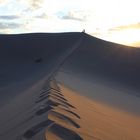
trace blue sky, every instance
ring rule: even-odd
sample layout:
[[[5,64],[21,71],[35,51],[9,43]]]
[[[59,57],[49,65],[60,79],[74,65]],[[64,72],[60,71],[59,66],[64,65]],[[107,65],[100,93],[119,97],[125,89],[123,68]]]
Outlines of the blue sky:
[[[140,47],[140,10],[139,6],[140,4],[139,0],[81,0],[0,0],[0,33],[4,33],[8,34],[12,33],[43,32],[54,32],[81,31],[85,28],[86,32],[97,37],[111,41],[130,45],[134,44]]]

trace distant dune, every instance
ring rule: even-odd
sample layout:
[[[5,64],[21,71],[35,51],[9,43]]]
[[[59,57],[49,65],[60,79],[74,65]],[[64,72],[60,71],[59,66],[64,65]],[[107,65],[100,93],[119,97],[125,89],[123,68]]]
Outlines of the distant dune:
[[[140,136],[139,132],[140,128],[140,85],[140,48],[135,48],[109,42],[96,38],[85,33],[71,32],[73,33],[36,33],[12,35],[0,35],[0,139],[5,140],[37,140],[41,139],[48,140],[119,140],[139,140]]]

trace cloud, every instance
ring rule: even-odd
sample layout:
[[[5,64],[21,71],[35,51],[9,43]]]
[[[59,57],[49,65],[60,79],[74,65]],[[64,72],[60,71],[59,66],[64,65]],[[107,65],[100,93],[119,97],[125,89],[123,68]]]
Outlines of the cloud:
[[[6,3],[8,1],[6,0],[0,0],[0,4]]]
[[[140,22],[134,24],[132,24],[121,26],[120,26],[113,28],[109,29],[109,31],[112,31],[110,32],[115,31],[119,31],[133,29],[140,29]]]
[[[37,18],[48,19],[49,16],[45,13],[43,13],[34,17]]]
[[[12,22],[14,23],[10,23],[4,22],[6,23],[0,23],[0,29],[2,30],[9,29],[13,29],[21,27],[21,25],[17,23]]]
[[[5,20],[12,20],[20,18],[18,17],[20,16],[12,15],[2,15],[1,14],[0,19]]]
[[[42,4],[44,1],[45,0],[28,0],[29,3],[31,8],[36,9],[40,8]]]
[[[83,19],[74,17],[70,15],[66,15],[62,17],[62,19],[71,20],[84,21]]]
[[[20,2],[24,5],[26,5],[27,9],[24,11],[30,11],[35,10],[41,8],[45,0],[25,0],[27,1],[23,0],[20,0]]]
[[[72,20],[82,21],[86,21],[88,16],[86,12],[82,11],[69,11],[69,12],[61,17],[61,19]]]

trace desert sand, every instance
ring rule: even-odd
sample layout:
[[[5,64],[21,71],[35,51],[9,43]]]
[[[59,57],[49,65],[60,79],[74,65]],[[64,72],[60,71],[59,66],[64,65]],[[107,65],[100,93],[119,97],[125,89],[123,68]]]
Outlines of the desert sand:
[[[83,139],[92,140],[92,139],[103,140],[101,139],[110,140],[116,140],[120,139],[131,140],[138,140],[140,135],[139,133],[140,125],[140,115],[138,115],[128,112],[127,111],[113,106],[114,105],[109,105],[93,98],[87,98],[85,93],[85,95],[84,96],[79,93],[78,94],[76,89],[76,91],[62,84],[60,84],[60,88],[61,90],[70,102],[72,104],[76,107],[75,111],[80,117],[81,115],[80,123],[79,123],[81,127],[79,129],[81,135]],[[125,94],[126,98],[130,95]],[[139,111],[139,107],[136,107],[138,111]],[[119,97],[121,98],[121,94]],[[139,102],[140,104],[140,100],[139,98]]]
[[[10,35],[0,35],[0,140],[84,140],[139,140],[140,136],[139,129],[140,131],[140,89],[139,85],[140,81],[140,48],[130,47],[105,41],[94,37],[82,32],[83,33],[72,32],[74,33],[37,33]]]

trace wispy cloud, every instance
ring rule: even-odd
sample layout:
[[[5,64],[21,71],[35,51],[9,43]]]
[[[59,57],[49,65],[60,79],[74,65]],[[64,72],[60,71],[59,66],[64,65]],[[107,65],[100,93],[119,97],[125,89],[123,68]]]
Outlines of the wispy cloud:
[[[4,22],[6,23],[0,23],[0,29],[3,29],[1,30],[6,29],[13,29],[21,27],[21,25],[13,22],[12,24],[12,22],[10,23]]]
[[[61,18],[61,19],[72,20],[82,21],[86,21],[88,17],[87,12],[83,11],[69,11],[68,13],[64,14]]]
[[[0,19],[5,20],[11,20],[18,19],[20,17],[16,15],[0,15]]]
[[[0,4],[2,4],[8,1],[6,0],[0,0]]]
[[[41,6],[44,1],[45,0],[28,0],[29,3],[31,8],[33,9],[37,9],[41,7]]]
[[[115,27],[108,30],[112,32],[113,31],[119,31],[133,29],[140,29],[140,22],[134,24],[132,24],[121,26]]]
[[[35,16],[35,18],[48,19],[49,17],[46,13],[42,13],[42,14]]]
[[[27,1],[23,0],[18,1],[22,3],[27,7],[27,11],[34,10],[41,8],[44,1],[45,0],[25,0]]]

